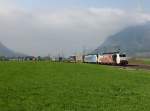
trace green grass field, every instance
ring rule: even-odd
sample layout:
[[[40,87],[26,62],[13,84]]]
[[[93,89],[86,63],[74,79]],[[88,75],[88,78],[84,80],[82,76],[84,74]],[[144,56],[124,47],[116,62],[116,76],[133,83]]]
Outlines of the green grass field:
[[[0,111],[150,111],[150,72],[142,70],[121,69],[108,66],[104,66],[88,64],[80,64],[60,63],[38,62],[0,62]]]

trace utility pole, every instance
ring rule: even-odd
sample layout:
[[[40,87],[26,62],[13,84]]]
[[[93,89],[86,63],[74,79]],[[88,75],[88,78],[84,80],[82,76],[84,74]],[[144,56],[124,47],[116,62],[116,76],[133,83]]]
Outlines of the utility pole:
[[[86,55],[86,47],[85,46],[81,47],[83,48],[83,52],[82,50],[83,55]]]

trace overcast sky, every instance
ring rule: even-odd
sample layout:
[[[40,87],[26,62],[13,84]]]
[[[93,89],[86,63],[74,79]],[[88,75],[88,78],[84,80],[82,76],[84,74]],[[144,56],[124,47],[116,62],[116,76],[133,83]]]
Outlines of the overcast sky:
[[[149,13],[150,9],[148,5],[150,4],[150,0],[144,0],[139,6],[138,0],[0,0],[0,41],[8,47],[16,51],[31,55],[49,55],[47,54],[56,55],[62,53],[69,55],[73,54],[76,52],[82,52],[83,48],[94,49],[100,45],[107,37],[118,32],[126,27],[139,24],[144,23],[150,20],[150,16]]]

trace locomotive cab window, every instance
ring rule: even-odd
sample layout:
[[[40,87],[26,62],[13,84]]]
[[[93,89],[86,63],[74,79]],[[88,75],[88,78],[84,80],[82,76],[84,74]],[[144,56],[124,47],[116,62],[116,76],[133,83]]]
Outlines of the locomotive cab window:
[[[121,54],[120,57],[126,57],[126,55],[125,54]]]

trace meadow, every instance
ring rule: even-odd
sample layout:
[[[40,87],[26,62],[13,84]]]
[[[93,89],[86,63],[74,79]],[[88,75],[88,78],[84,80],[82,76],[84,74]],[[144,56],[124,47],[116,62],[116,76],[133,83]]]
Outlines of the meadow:
[[[135,59],[131,59],[130,62],[132,64],[137,64],[150,65],[150,58],[137,58]]]
[[[141,62],[142,60],[144,64],[150,65],[150,59],[141,59]]]
[[[108,66],[89,64],[84,64],[62,63],[40,62],[0,62],[0,111],[150,111],[150,71],[142,70],[128,69],[124,69]]]

